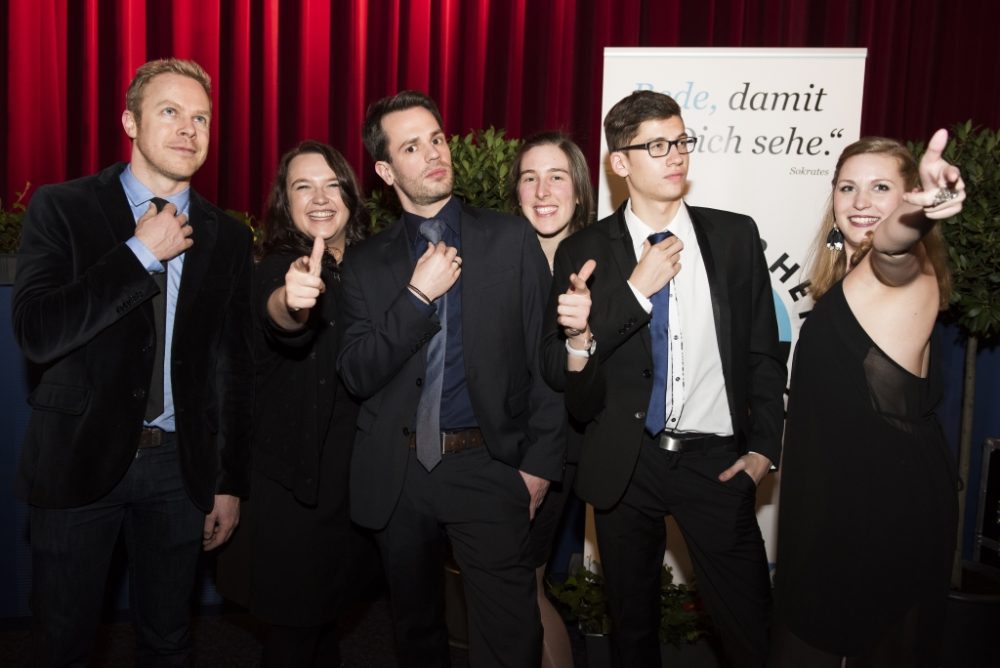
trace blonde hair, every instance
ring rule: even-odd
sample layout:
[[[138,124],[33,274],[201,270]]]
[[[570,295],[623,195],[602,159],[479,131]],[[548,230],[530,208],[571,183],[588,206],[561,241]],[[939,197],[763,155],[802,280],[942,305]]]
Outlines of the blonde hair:
[[[205,91],[211,106],[211,78],[199,64],[193,61],[172,58],[149,61],[139,67],[126,92],[126,108],[134,117],[138,121],[141,117],[141,108],[145,90],[152,79],[161,74],[169,73],[188,77],[199,83]]]
[[[812,246],[809,276],[810,292],[815,300],[820,299],[833,285],[839,281],[865,257],[872,247],[872,235],[867,235],[859,247],[852,255],[849,267],[845,251],[832,251],[827,248],[827,238],[836,223],[832,192],[826,206],[826,211]],[[864,154],[882,154],[895,158],[906,189],[912,190],[920,186],[918,167],[914,158],[907,148],[896,140],[883,137],[865,137],[846,147],[838,159],[832,182],[835,189],[843,165],[849,158]],[[940,298],[940,310],[947,309],[951,293],[951,274],[948,262],[948,250],[939,225],[935,225],[918,241],[924,254],[932,266],[937,280]]]

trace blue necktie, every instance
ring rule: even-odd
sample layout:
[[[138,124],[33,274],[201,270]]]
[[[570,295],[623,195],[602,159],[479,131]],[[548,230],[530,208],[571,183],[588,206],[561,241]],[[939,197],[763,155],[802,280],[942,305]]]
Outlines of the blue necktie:
[[[433,337],[428,345],[427,360],[424,383],[417,409],[416,435],[418,460],[429,472],[441,461],[441,433],[440,424],[441,398],[444,376],[446,346],[447,340],[447,293],[443,293],[437,301],[437,313],[441,328]],[[426,220],[420,224],[420,234],[434,245],[442,239],[444,220]]]
[[[669,280],[660,290],[651,296],[652,308],[650,327],[653,365],[653,387],[646,415],[645,427],[648,433],[654,436],[664,430],[666,418],[665,412],[666,390],[668,378],[669,340],[668,331],[670,283]],[[648,238],[650,244],[654,245],[673,235],[669,230],[652,234]]]

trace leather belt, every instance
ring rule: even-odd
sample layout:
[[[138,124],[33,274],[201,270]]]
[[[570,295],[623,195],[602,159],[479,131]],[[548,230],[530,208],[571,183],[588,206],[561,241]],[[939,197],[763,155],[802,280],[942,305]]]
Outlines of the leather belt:
[[[453,432],[441,432],[441,451],[442,455],[453,454],[459,453],[469,449],[481,447],[485,445],[485,441],[480,428],[476,428]],[[416,449],[416,433],[410,435],[408,447],[411,449]]]
[[[710,434],[683,434],[662,432],[655,440],[656,446],[662,450],[679,453],[701,451],[736,444],[735,436],[721,436]]]
[[[138,443],[138,449],[145,449],[158,447],[164,444],[171,442],[174,436],[173,432],[166,432],[160,429],[151,427],[144,427],[141,431]]]

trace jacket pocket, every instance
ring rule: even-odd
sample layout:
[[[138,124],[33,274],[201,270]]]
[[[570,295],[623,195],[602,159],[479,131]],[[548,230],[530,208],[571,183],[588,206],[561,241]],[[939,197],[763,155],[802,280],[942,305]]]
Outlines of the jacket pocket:
[[[52,411],[70,415],[82,415],[86,409],[90,396],[90,389],[85,387],[63,385],[50,383],[42,383],[29,395],[29,404],[35,409]]]

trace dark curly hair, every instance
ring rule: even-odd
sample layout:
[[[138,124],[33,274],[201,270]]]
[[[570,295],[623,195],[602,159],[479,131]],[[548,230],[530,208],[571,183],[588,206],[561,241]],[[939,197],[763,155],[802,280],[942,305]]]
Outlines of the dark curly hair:
[[[355,174],[342,154],[327,144],[312,140],[306,140],[284,154],[281,159],[269,193],[263,225],[259,257],[263,258],[273,253],[290,253],[298,255],[310,255],[313,243],[312,239],[297,229],[292,221],[287,190],[288,170],[293,159],[300,155],[313,153],[321,155],[337,176],[343,201],[350,211],[346,227],[346,242],[348,246],[366,238],[369,226],[368,213],[363,203]],[[324,262],[333,261],[328,254],[324,258]]]

